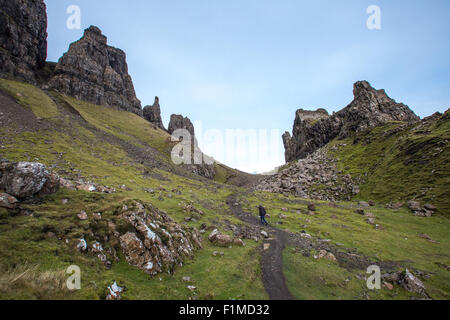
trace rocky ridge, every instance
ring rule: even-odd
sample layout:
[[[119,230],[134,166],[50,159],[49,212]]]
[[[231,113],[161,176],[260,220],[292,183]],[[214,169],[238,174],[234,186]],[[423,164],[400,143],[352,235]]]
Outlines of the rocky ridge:
[[[283,136],[283,140],[285,148],[285,160],[288,162],[304,158],[329,142],[335,138],[343,139],[350,136],[355,133],[361,132],[392,121],[399,121],[410,123],[419,121],[419,117],[417,117],[409,107],[390,98],[388,96],[384,90],[376,90],[366,81],[359,81],[354,84],[354,100],[346,107],[340,111],[329,116],[325,110],[321,109],[315,111],[306,111],[302,109],[297,111],[293,129],[293,136],[287,131]]]
[[[34,84],[36,81],[36,71],[44,67],[47,55],[47,24],[46,7],[43,0],[12,1],[10,0],[0,0],[0,77],[11,77],[16,79]]]
[[[126,61],[126,55],[122,50],[112,47],[107,44],[107,39],[98,27],[92,26],[85,30],[83,37],[79,40],[71,44],[68,51],[59,60],[54,72],[53,76],[49,82],[48,88],[53,89],[59,92],[94,104],[117,108],[121,110],[132,112],[142,116],[141,102],[137,99],[131,77],[128,73],[128,67]]]

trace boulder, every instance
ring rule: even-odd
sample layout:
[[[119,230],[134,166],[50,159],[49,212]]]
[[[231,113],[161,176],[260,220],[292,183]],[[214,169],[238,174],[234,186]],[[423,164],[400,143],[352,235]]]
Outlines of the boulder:
[[[59,190],[60,186],[60,178],[57,174],[53,173],[50,173],[47,178],[47,179],[39,193],[41,195],[48,195],[56,193]]]
[[[361,201],[357,204],[359,204],[359,206],[367,208],[371,206],[370,205],[369,203],[364,201]]]
[[[106,298],[106,300],[110,300],[114,301],[121,300],[121,294],[124,290],[124,288],[119,286],[118,286],[117,282],[115,282],[110,286],[108,286],[108,290],[109,292]]]
[[[230,245],[234,243],[233,240],[233,238],[231,236],[222,234],[218,234],[214,239],[213,241],[212,241],[215,245],[223,247],[229,247]]]
[[[434,205],[430,204],[429,205],[428,203],[424,205],[424,209],[435,212],[436,210],[437,212],[437,209]]]
[[[85,211],[81,211],[77,216],[79,219],[83,221],[88,219],[88,216],[86,212]]]
[[[55,181],[57,176],[49,173],[44,165],[40,163],[24,162],[20,162],[16,163],[10,163],[2,166],[0,170],[2,171],[0,186],[2,188],[9,194],[19,199],[24,199],[35,195],[42,191],[45,193],[56,191],[59,187],[59,183]]]
[[[420,294],[426,296],[427,296],[425,287],[421,280],[420,280],[416,277],[407,269],[405,271],[400,274],[398,282],[402,287],[408,291]]]
[[[197,229],[193,228],[185,227],[177,223],[165,213],[153,207],[152,205],[136,201],[130,201],[123,207],[119,217],[128,225],[126,233],[119,235],[120,244],[126,259],[129,264],[137,267],[152,276],[162,272],[172,273],[177,267],[182,266],[185,258],[192,258],[196,249],[202,248],[201,236]]]
[[[409,203],[407,204],[409,209],[413,211],[420,211],[422,210],[420,202],[411,200],[411,201],[407,202]]]
[[[8,209],[12,209],[16,208],[17,204],[18,204],[18,200],[14,197],[8,194],[2,193],[0,193],[0,207]]]
[[[316,207],[315,204],[309,204],[308,206],[308,210],[312,211],[316,211]]]

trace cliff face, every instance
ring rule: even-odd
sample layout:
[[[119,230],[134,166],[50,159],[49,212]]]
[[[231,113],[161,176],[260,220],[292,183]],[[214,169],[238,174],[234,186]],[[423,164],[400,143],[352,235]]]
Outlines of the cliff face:
[[[304,158],[337,137],[340,138],[345,138],[355,133],[362,132],[366,130],[386,123],[392,121],[401,121],[409,123],[418,121],[419,119],[408,106],[401,103],[397,103],[393,99],[389,98],[384,90],[376,90],[366,81],[361,81],[354,84],[354,100],[346,107],[340,111],[330,116],[322,109],[315,111],[306,111],[301,109],[297,111],[293,129],[293,137],[287,131],[283,136],[286,162]]]
[[[132,112],[142,116],[141,102],[137,99],[131,77],[128,73],[128,69],[125,53],[121,50],[107,45],[107,39],[97,27],[92,26],[86,29],[82,38],[78,41],[71,44],[69,50],[59,60],[55,69],[55,73],[49,83],[49,87],[60,92],[73,97],[96,104],[117,108],[121,110]]]
[[[35,71],[44,67],[47,54],[47,22],[46,7],[43,0],[29,0],[25,1],[15,0],[0,0],[0,76],[7,77],[12,77],[26,82],[35,83]]]
[[[163,124],[161,116],[161,111],[158,97],[155,97],[155,101],[153,105],[151,106],[145,106],[143,110],[143,117],[148,121],[153,124],[157,127],[165,131],[167,131],[166,130]]]

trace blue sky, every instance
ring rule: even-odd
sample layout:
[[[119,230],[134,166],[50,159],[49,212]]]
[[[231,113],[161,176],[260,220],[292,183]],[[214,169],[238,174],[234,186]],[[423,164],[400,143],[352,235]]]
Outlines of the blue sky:
[[[384,88],[391,97],[410,106],[420,117],[450,108],[450,2],[446,0],[412,1],[348,0],[344,1],[256,0],[132,0],[46,0],[48,17],[48,60],[55,61],[67,50],[70,43],[79,39],[84,29],[91,25],[100,27],[111,45],[124,50],[137,95],[143,105],[152,104],[156,94],[160,97],[163,120],[167,127],[171,113],[183,114],[194,121],[202,121],[202,129],[278,129],[281,133],[292,130],[295,110],[299,108],[325,108],[330,112],[339,110],[351,102],[353,82],[366,79],[377,89]],[[247,171],[266,171],[284,162],[281,135],[278,146],[269,152],[273,155],[258,159],[257,163],[242,163],[232,159],[226,164]],[[68,5],[78,5],[81,9],[81,30],[69,30],[66,26]],[[381,9],[381,30],[370,30],[365,26],[369,16],[366,12],[368,5],[378,5]]]

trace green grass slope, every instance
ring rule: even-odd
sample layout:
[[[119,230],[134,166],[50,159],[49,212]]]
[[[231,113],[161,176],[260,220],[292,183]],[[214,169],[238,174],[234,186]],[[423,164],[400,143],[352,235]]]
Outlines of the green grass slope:
[[[408,126],[400,123],[391,123],[374,129],[369,132],[354,138],[333,141],[330,145],[338,148],[331,153],[338,159],[338,168],[345,174],[349,174],[362,180],[361,191],[356,199],[374,200],[386,203],[399,201],[404,202],[414,199],[437,206],[441,213],[450,213],[450,144],[450,110],[436,119],[432,119]]]
[[[238,220],[228,213],[225,200],[234,188],[192,174],[172,165],[170,158],[171,143],[170,136],[134,114],[94,105],[52,92],[45,92],[33,86],[13,81],[0,79],[0,90],[10,96],[18,104],[13,104],[17,110],[31,111],[39,125],[29,128],[20,123],[21,119],[0,128],[0,157],[15,161],[39,161],[64,177],[81,179],[116,188],[116,194],[98,194],[62,189],[54,195],[44,198],[40,204],[23,205],[31,214],[18,214],[0,208],[0,280],[0,299],[104,299],[107,293],[106,287],[114,280],[129,289],[123,295],[123,299],[267,299],[260,277],[258,242],[249,242],[245,247],[217,248],[210,244],[205,233],[204,248],[198,252],[192,261],[185,261],[184,268],[179,268],[173,276],[166,274],[152,278],[126,263],[124,257],[108,271],[96,257],[82,254],[75,249],[77,239],[85,235],[88,241],[106,236],[105,221],[113,218],[114,208],[131,198],[148,202],[169,214],[175,220],[180,223],[193,214],[183,209],[186,204],[192,204],[206,214],[188,225],[199,228],[201,224],[223,226],[229,223],[240,224]],[[82,273],[82,290],[73,292],[65,291],[66,268],[74,264],[80,266]],[[82,209],[88,213],[89,219],[84,223],[76,217]],[[102,212],[103,222],[99,223],[92,219],[92,213]],[[223,251],[225,256],[216,257],[211,254],[216,250]],[[192,277],[192,283],[182,282],[184,276]],[[193,285],[198,289],[191,293],[187,285]],[[154,194],[143,189],[154,189]],[[63,204],[63,199],[67,199],[69,204]],[[121,189],[122,184],[128,188]]]

